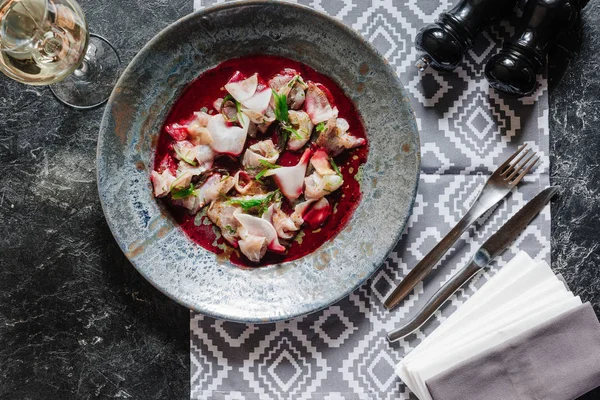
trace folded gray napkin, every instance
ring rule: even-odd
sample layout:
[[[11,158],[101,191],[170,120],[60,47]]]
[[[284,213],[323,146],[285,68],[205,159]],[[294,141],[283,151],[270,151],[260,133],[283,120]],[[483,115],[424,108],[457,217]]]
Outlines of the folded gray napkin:
[[[434,400],[572,400],[600,386],[600,324],[590,304],[586,303],[554,318],[498,346],[459,364],[455,367],[428,380],[426,384]]]

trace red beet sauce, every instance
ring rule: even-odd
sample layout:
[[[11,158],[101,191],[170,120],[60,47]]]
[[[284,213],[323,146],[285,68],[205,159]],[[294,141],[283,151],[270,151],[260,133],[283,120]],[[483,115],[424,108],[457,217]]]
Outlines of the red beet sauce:
[[[242,267],[256,267],[294,260],[313,252],[326,242],[333,239],[347,224],[362,197],[359,182],[355,179],[360,167],[366,162],[368,151],[368,140],[365,146],[345,151],[334,159],[340,168],[344,181],[343,186],[327,197],[333,208],[334,212],[320,229],[314,230],[304,225],[301,229],[299,235],[304,234],[302,238],[293,241],[286,255],[278,254],[268,251],[258,264],[250,262],[238,250],[234,251],[232,246],[216,233],[220,230],[204,215],[199,226],[195,215],[190,215],[186,209],[172,205],[169,200],[163,200],[187,236],[204,248]],[[189,85],[171,109],[162,128],[157,145],[154,169],[158,169],[160,162],[171,153],[171,146],[174,141],[165,131],[165,126],[175,123],[183,124],[192,118],[193,114],[204,107],[209,110],[214,110],[213,103],[219,97],[223,98],[227,93],[223,87],[236,71],[240,71],[247,76],[257,73],[266,81],[286,68],[295,69],[305,80],[323,84],[330,92],[339,111],[339,118],[345,118],[350,125],[349,134],[367,139],[363,124],[353,103],[333,81],[306,65],[283,57],[267,56],[249,56],[226,61],[215,68],[205,72]],[[277,163],[284,166],[295,165],[303,154],[304,148],[296,152],[286,151],[281,154]],[[246,147],[271,135],[270,130],[264,135],[258,134],[257,139],[247,138]],[[217,165],[224,166],[232,163],[223,156],[214,161]]]

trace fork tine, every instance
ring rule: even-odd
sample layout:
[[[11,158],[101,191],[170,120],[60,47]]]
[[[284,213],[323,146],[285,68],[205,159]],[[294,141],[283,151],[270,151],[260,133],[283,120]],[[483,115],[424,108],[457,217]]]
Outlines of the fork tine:
[[[504,172],[504,169],[508,166],[509,166],[511,161],[527,146],[527,143],[525,143],[518,149],[502,164],[501,164],[497,170],[497,171]]]
[[[540,156],[538,156],[534,161],[529,164],[526,169],[522,171],[520,175],[511,182],[511,185],[516,186],[520,181],[537,163],[540,159]]]
[[[506,179],[510,181],[526,167],[530,161],[536,154],[534,151],[527,159],[520,164],[515,163],[514,171],[509,175]]]
[[[519,169],[519,164],[524,157],[532,150],[528,148],[526,151],[521,154],[517,160],[511,163],[511,164],[502,175],[504,176],[511,175],[516,171]]]

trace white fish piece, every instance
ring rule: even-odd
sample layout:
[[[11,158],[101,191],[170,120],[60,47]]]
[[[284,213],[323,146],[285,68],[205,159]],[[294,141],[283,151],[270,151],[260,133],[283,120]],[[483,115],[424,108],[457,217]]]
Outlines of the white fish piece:
[[[287,144],[288,149],[295,151],[303,147],[309,141],[314,126],[307,113],[302,111],[289,110],[288,114],[291,125],[296,130],[297,134],[290,134]]]
[[[252,262],[259,262],[263,258],[266,253],[268,247],[268,243],[267,238],[264,237],[247,234],[244,238],[238,241],[239,248],[242,253]]]
[[[316,171],[304,179],[305,188],[305,198],[310,199],[317,200],[333,192],[343,185],[343,178],[337,174],[321,176]]]
[[[299,203],[294,207],[294,211],[291,216],[292,219],[297,226],[301,226],[302,225],[304,221],[304,217],[309,210],[311,206],[316,200],[312,199],[311,200],[307,200],[303,202]]]
[[[255,139],[258,130],[257,125],[256,123],[251,121],[249,124],[247,135]]]
[[[272,223],[277,233],[278,237],[285,239],[290,239],[296,235],[296,233],[300,228],[302,224],[297,225],[295,221],[281,209],[281,203],[279,202],[272,205]]]
[[[188,130],[189,134],[188,137],[194,145],[208,145],[212,143],[212,137],[207,127],[195,127],[192,125]]]
[[[270,79],[268,83],[270,87],[274,90],[278,92],[278,94],[285,94],[282,92],[280,93],[280,90],[284,89],[286,85],[288,85],[294,77],[298,75],[297,71],[293,69],[287,68],[281,72]]]
[[[346,131],[349,127],[347,121],[343,119],[335,119],[331,118],[327,123],[324,130],[319,135],[315,142],[317,146],[326,149],[331,156],[336,156],[345,150],[361,146],[366,144],[365,138],[359,138],[351,135]]]
[[[183,198],[180,205],[188,209],[191,214],[195,214],[204,206],[224,196],[233,186],[233,178],[228,176],[224,178],[219,174],[213,174],[198,188],[194,191],[193,195]]]
[[[269,80],[269,86],[275,91],[279,94],[279,90],[289,83],[297,74],[295,70],[289,68],[276,75]]]
[[[220,198],[224,197],[233,187],[235,182],[233,177],[229,176],[224,177],[220,174],[213,174],[207,180],[199,189],[198,198],[204,199],[204,203],[207,204]]]
[[[173,144],[173,149],[175,152],[175,157],[179,160],[187,162],[188,164],[195,165],[197,164],[196,157],[196,153],[197,149],[190,141],[184,140],[183,141],[179,141]]]
[[[195,158],[199,166],[205,166],[206,169],[210,169],[212,166],[215,157],[215,153],[209,145],[196,145],[196,151]]]
[[[240,118],[242,126],[229,126],[226,122],[222,114],[213,115],[208,124],[208,129],[212,138],[211,148],[217,153],[226,154],[234,156],[239,156],[243,150],[247,135],[249,122],[248,117],[243,114],[240,114]]]
[[[193,157],[194,165],[190,164],[188,159],[179,161],[177,170],[178,176],[187,171],[191,172],[193,176],[201,175],[212,167],[214,159],[214,153],[210,147],[206,145],[193,146],[187,157]]]
[[[236,212],[234,216],[242,226],[238,230],[239,236],[243,239],[248,235],[260,236],[266,238],[268,243],[268,249],[272,251],[281,253],[286,251],[286,248],[279,243],[276,230],[270,222],[262,218],[240,212]]]
[[[212,138],[209,131],[208,132],[207,126],[211,118],[209,114],[202,112],[194,112],[195,118],[187,125],[188,139],[195,145],[203,145],[212,143]]]
[[[272,95],[269,105],[267,109],[263,115],[257,114],[247,110],[245,111],[253,123],[254,122],[257,126],[257,130],[263,133],[265,133],[273,122],[276,120],[275,113],[275,105],[274,98]]]
[[[257,128],[260,132],[265,133],[268,128],[276,119],[273,112],[270,112],[270,107],[263,113],[258,113],[248,109],[242,107],[241,112],[248,117],[252,123],[256,124]]]
[[[217,98],[213,103],[213,108],[218,112],[222,111],[221,110],[224,99],[222,98]]]
[[[338,130],[338,132],[346,132],[348,131],[350,127],[348,122],[346,119],[342,118],[337,118],[336,121],[336,126]]]
[[[186,208],[189,212],[191,215],[195,214],[201,209],[203,205],[201,204],[196,196],[192,195],[181,199],[175,200],[173,200],[173,204]]]
[[[251,98],[255,94],[258,84],[258,74],[256,73],[249,78],[245,78],[238,70],[230,79],[225,86],[225,88],[230,95],[240,103]]]
[[[265,176],[273,176],[283,195],[291,201],[295,200],[303,193],[303,184],[306,171],[311,153],[311,149],[306,149],[297,165],[289,167],[282,167],[268,170],[265,174]]]
[[[197,165],[198,166],[193,166],[184,161],[180,161],[177,168],[177,176],[180,176],[185,173],[187,174],[191,174],[191,177],[195,176],[201,175],[207,171],[210,167],[207,168],[207,166],[203,164]]]
[[[202,207],[210,202],[205,198],[208,190],[214,185],[220,181],[220,177],[217,173],[207,179],[207,181],[199,188],[195,189],[192,195],[186,197],[181,199],[173,200],[174,204],[185,208],[192,214],[196,214]],[[187,174],[191,171],[186,171]],[[180,187],[186,187],[186,185]]]
[[[211,115],[203,111],[198,111],[200,112],[194,112],[195,119],[193,120],[195,121],[201,126],[207,127],[209,120],[210,122]]]
[[[267,131],[271,125],[275,120],[275,118],[273,118],[273,119],[259,124],[257,125],[257,129],[262,133],[268,132]]]
[[[325,150],[320,149],[315,152],[311,158],[310,162],[311,164],[319,175],[324,176],[337,174],[332,168],[330,162],[329,156]]]
[[[288,101],[288,105],[291,105],[290,97],[295,96],[292,92],[296,90],[304,95],[304,92],[308,87],[298,72],[292,69],[285,69],[282,73],[278,74],[269,81],[269,86],[279,94],[277,95],[285,95]],[[304,96],[301,100],[304,101]]]
[[[327,121],[338,116],[338,111],[336,107],[332,107],[326,94],[323,90],[313,83],[309,81],[308,85],[308,89],[306,93],[305,108],[313,124],[315,125],[321,122]]]
[[[249,108],[242,103],[241,112],[248,116],[251,122],[255,123],[260,131],[264,133],[270,124],[276,120],[274,111],[275,107],[274,98],[272,95],[272,90],[265,86],[261,91],[261,95],[257,98],[257,102],[266,101],[267,96],[269,99],[264,109],[265,104],[255,105],[255,108]]]
[[[237,122],[239,118],[239,107],[237,103],[233,98],[223,102],[221,108],[219,112],[223,115],[225,120],[228,122]]]
[[[243,107],[242,111],[248,110],[260,115],[264,115],[268,108],[272,97],[272,91],[267,85],[261,90],[256,92],[253,96],[246,100],[241,102]]]
[[[279,152],[271,139],[266,139],[268,140],[261,141],[254,144],[247,149],[242,160],[242,166],[252,174],[265,167],[261,163],[262,160],[272,164],[275,164],[279,156]]]
[[[181,189],[189,187],[191,183],[191,179],[195,176],[194,172],[190,169],[178,169],[176,178],[171,184],[171,190],[176,189]]]
[[[332,213],[332,207],[326,197],[322,197],[321,199],[316,202],[313,206],[305,215],[303,219],[306,224],[312,229],[316,229],[323,225]]]
[[[290,91],[287,96],[288,107],[292,110],[299,110],[303,105],[305,101],[306,95],[305,90],[300,84],[296,84]]]
[[[305,91],[308,87],[300,75],[296,73],[284,86],[280,87],[277,91],[279,95],[285,95],[287,100],[288,108],[292,110],[299,110],[304,103],[306,95]]]
[[[210,220],[221,229],[222,236],[231,244],[236,248],[238,245],[238,238],[237,231],[240,225],[238,221],[234,216],[234,214],[241,211],[241,207],[231,204],[225,200],[219,200],[212,202],[207,211],[207,215]]]
[[[264,187],[260,183],[253,179],[247,172],[240,170],[234,176],[234,186],[237,192],[243,195],[249,195],[266,194]]]
[[[153,185],[154,192],[154,196],[158,198],[163,197],[170,193],[171,186],[176,178],[172,174],[168,168],[161,173],[154,171],[151,172],[151,181]]]
[[[272,217],[274,213],[274,208],[276,203],[274,203],[270,205],[260,217],[272,223]]]

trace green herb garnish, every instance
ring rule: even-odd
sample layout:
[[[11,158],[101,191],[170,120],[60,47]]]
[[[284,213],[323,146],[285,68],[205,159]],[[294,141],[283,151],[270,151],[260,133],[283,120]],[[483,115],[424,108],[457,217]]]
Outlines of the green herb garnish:
[[[221,108],[227,101],[231,101],[235,103],[236,103],[236,101],[231,94],[227,94],[223,99]]]
[[[244,211],[248,211],[253,208],[257,207],[263,204],[266,199],[267,198],[262,198],[264,199],[231,199],[230,198],[229,203],[233,205],[237,205],[241,206]]]
[[[263,159],[258,160],[265,168],[258,173],[255,177],[255,180],[260,181],[263,176],[264,178],[264,176],[268,170],[273,169],[280,168],[281,166],[274,164],[271,163]]]
[[[303,139],[302,135],[295,129],[290,126],[283,124],[282,125],[282,129],[292,134],[295,138],[300,140]]]
[[[255,177],[256,180],[259,181],[260,181],[263,176],[264,178],[264,176],[269,169],[264,169],[258,173]]]
[[[222,182],[226,180],[226,179],[230,177],[230,175],[228,171],[227,170],[221,179],[220,182]]]
[[[320,123],[316,125],[316,128],[317,132],[323,132],[325,129],[325,122],[320,122]]]
[[[259,163],[268,168],[269,169],[274,169],[282,167],[279,165],[274,164],[269,162],[269,161],[263,159],[259,159]]]
[[[276,119],[283,123],[289,123],[289,118],[287,100],[287,95],[279,95],[275,90],[271,90],[273,91],[273,95],[275,102],[275,108],[274,110]]]
[[[333,169],[339,177],[343,177],[342,176],[341,172],[339,168],[332,157],[330,157],[330,163],[333,168]]]
[[[301,83],[302,85],[306,85],[306,84],[300,75],[296,75],[288,82],[287,86],[291,88],[297,82]]]
[[[224,98],[222,102],[221,108],[221,112],[227,122],[237,122],[242,123],[241,120],[242,120],[241,115],[242,111],[241,110],[241,103],[238,102],[231,94],[227,94]],[[235,117],[230,119],[223,111],[225,104],[229,101],[230,101],[234,103],[237,112]]]
[[[171,190],[171,196],[173,200],[181,199],[185,198],[193,194],[195,189],[194,185],[190,183],[190,186],[185,188],[175,188]]]
[[[236,229],[229,225],[226,225],[225,228],[228,232],[228,233],[232,235],[236,233]]]
[[[243,211],[247,212],[251,210],[256,208],[259,214],[261,214],[265,211],[269,204],[274,198],[279,191],[277,190],[268,194],[264,198],[242,199],[230,199],[227,203],[234,205],[238,205],[242,207]]]
[[[196,166],[197,164],[197,163],[195,159],[190,159],[186,157],[182,154],[180,150],[178,150],[178,146],[173,146],[173,148],[175,152],[180,159],[193,166]]]

